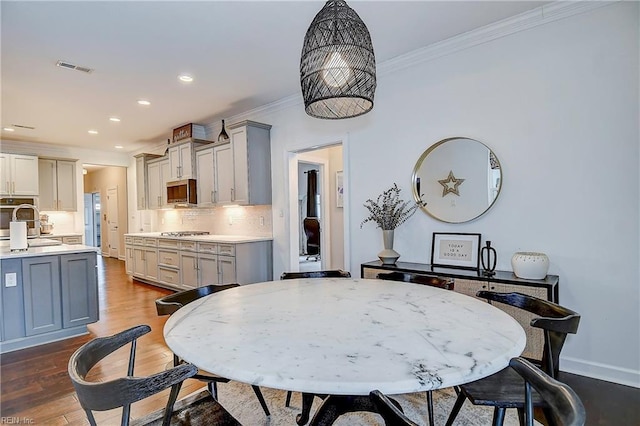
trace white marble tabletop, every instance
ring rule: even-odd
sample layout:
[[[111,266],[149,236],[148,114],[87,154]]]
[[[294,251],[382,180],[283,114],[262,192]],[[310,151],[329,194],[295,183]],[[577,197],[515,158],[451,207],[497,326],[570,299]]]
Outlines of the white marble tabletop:
[[[522,354],[526,339],[524,330],[512,317],[487,303],[455,292],[421,285],[369,279],[303,279],[275,281],[242,286],[216,293],[186,305],[171,316],[164,327],[164,338],[173,352],[204,370],[241,382],[280,389],[320,394],[349,395],[366,395],[375,388],[391,395],[448,387],[472,381],[492,374],[507,366],[510,358]]]

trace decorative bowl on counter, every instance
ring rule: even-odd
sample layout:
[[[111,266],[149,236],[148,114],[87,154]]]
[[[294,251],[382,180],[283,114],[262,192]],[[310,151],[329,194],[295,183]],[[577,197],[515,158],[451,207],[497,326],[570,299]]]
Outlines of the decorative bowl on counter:
[[[516,252],[513,256],[511,260],[513,271],[517,277],[525,279],[543,279],[546,277],[549,267],[549,259],[546,254],[534,252]]]

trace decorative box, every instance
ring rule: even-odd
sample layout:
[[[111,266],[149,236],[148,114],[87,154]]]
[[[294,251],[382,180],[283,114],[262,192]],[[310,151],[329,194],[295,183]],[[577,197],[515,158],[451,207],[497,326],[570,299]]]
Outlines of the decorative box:
[[[191,123],[179,127],[174,129],[173,130],[173,134],[172,143],[174,143],[189,138],[206,140],[205,131],[205,126]]]

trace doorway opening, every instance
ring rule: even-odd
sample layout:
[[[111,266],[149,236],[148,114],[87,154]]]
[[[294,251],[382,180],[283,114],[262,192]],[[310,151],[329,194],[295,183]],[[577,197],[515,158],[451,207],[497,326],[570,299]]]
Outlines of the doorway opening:
[[[337,196],[338,180],[342,180],[343,164],[343,143],[336,143],[321,147],[292,153],[290,173],[290,195],[291,199],[290,208],[292,253],[290,271],[312,271],[334,269],[345,269],[345,244],[344,211],[342,203],[342,196]]]

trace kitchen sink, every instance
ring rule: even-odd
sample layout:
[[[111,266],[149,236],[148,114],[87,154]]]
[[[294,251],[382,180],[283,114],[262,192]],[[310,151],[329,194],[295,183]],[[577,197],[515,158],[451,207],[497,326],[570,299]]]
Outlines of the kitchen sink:
[[[28,247],[35,247],[52,246],[59,245],[63,244],[60,241],[52,239],[42,238],[33,238],[35,239],[30,239],[27,241]]]

